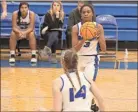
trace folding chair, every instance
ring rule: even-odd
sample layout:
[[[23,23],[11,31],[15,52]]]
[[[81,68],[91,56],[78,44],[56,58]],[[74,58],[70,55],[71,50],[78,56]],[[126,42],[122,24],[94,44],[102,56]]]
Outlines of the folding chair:
[[[1,32],[1,37],[4,38],[9,38],[11,33],[12,25],[12,13],[9,13],[9,11],[5,19],[1,20],[0,28]]]
[[[66,49],[67,45],[66,41],[66,37],[65,33],[67,28],[67,25],[65,23],[62,28],[62,32],[61,41],[61,51]],[[65,41],[65,46],[64,44]]]
[[[42,40],[41,35],[41,28],[44,21],[45,15],[43,16],[38,20],[40,20],[39,23],[39,33],[38,46],[38,60],[42,58],[41,55],[40,40]]]
[[[106,28],[110,29],[111,28],[115,30],[115,34],[113,35],[105,35],[106,42],[107,41],[111,41],[115,42],[115,52],[111,54],[107,54],[99,56],[101,57],[110,57],[115,58],[115,63],[114,68],[118,68],[120,63],[119,64],[117,58],[118,44],[118,27],[117,22],[115,17],[111,15],[100,15],[96,17],[96,22],[103,25],[104,29]]]
[[[67,27],[68,17],[65,17],[64,19],[63,28],[62,26],[63,31],[62,32],[61,45],[61,50],[63,50],[67,48],[67,46],[66,33]],[[64,40],[65,42],[65,47],[64,44]]]
[[[40,31],[40,21],[41,23],[39,15],[36,14],[35,17],[35,34],[36,38],[38,41],[38,45],[37,46],[39,52],[40,46],[40,36],[41,38]]]
[[[4,39],[8,40],[10,37],[10,36],[12,29],[12,13],[9,13],[8,11],[6,18],[5,19],[1,19],[0,22],[0,31],[1,45],[1,49],[3,49],[4,48],[3,43],[3,39]],[[5,52],[1,51],[2,54],[7,54],[7,52]]]

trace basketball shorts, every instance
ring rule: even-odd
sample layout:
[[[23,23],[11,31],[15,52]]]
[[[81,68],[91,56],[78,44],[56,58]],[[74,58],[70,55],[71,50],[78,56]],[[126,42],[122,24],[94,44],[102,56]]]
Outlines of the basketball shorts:
[[[86,77],[87,78],[91,80],[92,78],[95,82],[96,79],[99,67],[99,60],[100,60],[98,56],[97,55],[95,56],[79,56],[78,65],[78,70],[79,70],[83,72],[84,72],[84,73]]]

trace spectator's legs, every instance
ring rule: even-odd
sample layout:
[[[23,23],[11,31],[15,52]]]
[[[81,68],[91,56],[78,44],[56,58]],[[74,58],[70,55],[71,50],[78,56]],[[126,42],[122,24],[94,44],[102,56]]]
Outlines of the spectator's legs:
[[[51,61],[53,63],[57,63],[56,56],[56,49],[58,42],[58,38],[59,32],[57,31],[52,31],[54,32],[50,32],[48,35],[48,40],[47,45],[50,49],[51,47],[52,52]]]
[[[54,53],[56,52],[56,48],[58,43],[58,38],[59,32],[57,31],[52,31],[54,32],[50,32],[48,35],[48,40],[47,45],[50,49],[51,47],[52,53]]]
[[[11,34],[9,42],[10,46],[9,44],[10,48],[10,51],[15,51],[16,47],[16,44],[18,39],[18,35],[16,35],[16,33],[12,31]]]
[[[36,40],[34,32],[30,32],[27,37],[28,37],[30,48],[32,50],[36,50]]]
[[[11,63],[15,63],[15,54],[16,44],[18,39],[18,35],[14,32],[12,30],[9,42],[10,50],[10,55],[9,62]]]
[[[55,39],[55,41],[51,47],[52,53],[56,53],[57,43],[58,45],[58,39],[59,38]]]
[[[32,56],[31,63],[36,63],[37,62],[36,53],[36,40],[34,32],[30,32],[27,37],[28,37],[29,41],[29,44],[32,51]]]

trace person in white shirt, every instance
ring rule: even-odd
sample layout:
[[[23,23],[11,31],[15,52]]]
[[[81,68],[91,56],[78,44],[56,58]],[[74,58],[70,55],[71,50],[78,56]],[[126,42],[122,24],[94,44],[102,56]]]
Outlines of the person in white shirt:
[[[84,74],[83,72],[78,71],[78,56],[75,51],[71,50],[67,50],[62,54],[61,58],[61,62],[64,70],[64,74],[63,74],[59,77],[53,81],[53,87],[52,85],[53,91],[53,109],[50,111],[92,111],[91,108],[91,102],[93,97],[95,97],[97,99],[100,111],[104,111],[104,104],[103,99],[99,91],[99,90],[93,81],[94,80],[87,79]]]
[[[86,4],[82,6],[80,10],[81,18],[81,22],[80,22],[72,27],[72,47],[77,53],[79,57],[79,62],[78,69],[83,72],[84,72],[86,77],[91,80],[96,81],[96,79],[99,67],[99,59],[98,55],[99,51],[99,44],[101,49],[104,52],[106,52],[106,44],[104,36],[104,31],[102,25],[96,23],[93,17],[94,17],[94,10],[92,6],[87,4]],[[87,41],[81,36],[80,31],[82,24],[86,23],[84,22],[94,22],[96,26],[97,32],[97,36],[90,40],[87,40]],[[94,109],[98,110],[98,108],[95,104],[94,98],[92,101],[92,108],[96,108]]]
[[[35,30],[34,32],[35,28],[35,14],[34,12],[29,10],[29,4],[26,2],[21,2],[19,6],[19,10],[13,12],[12,19],[12,30],[9,42],[10,44],[9,43],[10,49],[10,54],[9,63],[15,63],[15,54],[16,44],[18,40],[26,39],[29,40],[29,44],[32,51],[32,54],[31,63],[35,63],[37,62],[36,53],[36,43]]]
[[[92,20],[94,11],[91,5],[83,5],[80,10],[81,16],[82,21],[77,24],[73,26],[72,31],[72,48],[76,51],[79,56],[79,70],[84,71],[86,76],[87,77],[94,80],[95,81],[96,79],[99,66],[99,59],[98,55],[99,51],[99,44],[101,49],[104,52],[106,52],[106,44],[104,34],[103,26],[97,23]],[[80,35],[80,31],[81,25],[85,23],[86,22],[94,22],[96,26],[95,28],[97,29],[97,36],[90,40],[86,40]]]

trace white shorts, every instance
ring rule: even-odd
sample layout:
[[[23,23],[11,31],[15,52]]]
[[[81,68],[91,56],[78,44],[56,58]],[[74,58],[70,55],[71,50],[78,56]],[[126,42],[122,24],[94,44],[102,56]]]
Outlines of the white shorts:
[[[78,70],[82,71],[82,73],[83,71],[86,77],[87,78],[91,80],[92,78],[95,82],[97,74],[99,67],[99,60],[100,60],[98,56],[79,56],[78,65]]]

